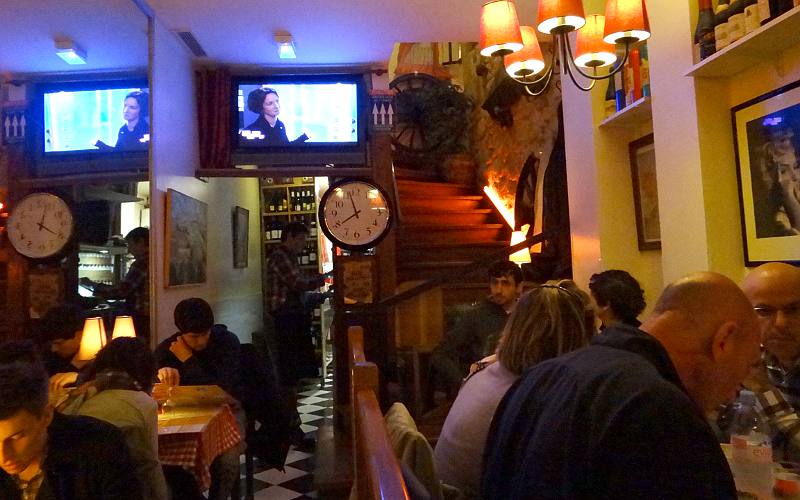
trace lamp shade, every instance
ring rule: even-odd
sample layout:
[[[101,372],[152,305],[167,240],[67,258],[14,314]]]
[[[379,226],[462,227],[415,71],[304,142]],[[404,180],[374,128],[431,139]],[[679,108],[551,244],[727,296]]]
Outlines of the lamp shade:
[[[483,5],[481,11],[480,38],[480,53],[484,56],[503,56],[520,50],[524,47],[515,5],[512,0],[494,0]]]
[[[537,24],[537,29],[541,32],[549,34],[556,32],[567,32],[579,29],[585,24],[585,18],[582,0],[539,0],[538,7]]]
[[[85,320],[80,346],[77,356],[78,361],[88,361],[94,359],[98,351],[106,345],[107,338],[103,319],[99,317],[92,317]]]
[[[525,248],[514,253],[509,256],[509,260],[514,263],[518,265],[531,262],[530,252],[528,248]],[[526,240],[524,231],[513,231],[511,238],[510,246],[513,246]]]
[[[606,0],[604,40],[608,43],[634,43],[645,40],[650,37],[650,28],[644,0]]]
[[[504,61],[506,70],[509,75],[513,77],[524,77],[541,72],[546,67],[541,49],[537,39],[537,35],[535,29],[529,26],[521,26],[521,30],[523,41],[523,49],[519,51],[506,56]]]
[[[586,68],[603,67],[614,63],[617,59],[614,45],[607,43],[603,40],[605,19],[604,16],[595,14],[587,16],[585,26],[577,32],[577,47],[574,61],[576,65]]]
[[[112,339],[123,337],[136,337],[136,334],[132,317],[130,316],[116,316],[112,335]]]

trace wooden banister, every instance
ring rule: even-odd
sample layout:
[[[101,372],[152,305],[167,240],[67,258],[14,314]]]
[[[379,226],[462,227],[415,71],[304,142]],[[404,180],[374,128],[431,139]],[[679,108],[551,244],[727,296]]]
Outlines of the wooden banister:
[[[376,392],[378,388],[378,367],[374,364],[365,360],[363,345],[363,329],[357,326],[348,328],[350,374],[351,378],[351,397],[352,433],[354,460],[354,485],[358,500],[398,500],[409,499],[409,495],[403,480],[399,464],[393,450],[379,405]]]

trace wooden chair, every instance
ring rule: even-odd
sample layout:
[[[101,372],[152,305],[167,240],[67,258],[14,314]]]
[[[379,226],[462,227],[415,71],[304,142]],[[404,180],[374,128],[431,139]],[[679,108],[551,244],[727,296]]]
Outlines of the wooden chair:
[[[382,499],[409,500],[409,494],[402,476],[400,465],[394,454],[377,398],[378,382],[378,369],[375,364],[366,361],[363,344],[363,328],[355,326],[348,329],[349,352],[349,366],[351,378],[350,394],[351,398],[352,432],[354,461],[354,490],[357,500],[377,500]]]

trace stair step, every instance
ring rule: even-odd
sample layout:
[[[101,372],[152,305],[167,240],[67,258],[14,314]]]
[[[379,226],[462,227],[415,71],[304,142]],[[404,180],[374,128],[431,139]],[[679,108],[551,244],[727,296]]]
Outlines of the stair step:
[[[409,213],[415,213],[415,211],[437,210],[446,211],[456,211],[477,209],[483,205],[484,201],[484,197],[479,195],[439,196],[419,196],[403,195],[400,200],[401,209],[404,214]]]
[[[494,223],[498,222],[496,215],[491,209],[477,209],[473,210],[449,211],[428,210],[426,211],[403,211],[404,220],[410,220],[414,224],[448,225],[457,224],[475,224]]]
[[[441,261],[464,260],[473,261],[487,256],[508,246],[508,240],[492,240],[490,241],[479,241],[466,244],[460,241],[429,243],[422,243],[414,241],[403,242],[398,245],[398,254],[402,255],[405,261]]]
[[[435,182],[440,180],[439,173],[434,170],[424,169],[418,169],[402,168],[395,168],[395,175],[399,181],[406,180],[418,180]]]
[[[397,270],[397,275],[398,281],[421,280],[427,280],[436,278],[447,272],[453,272],[473,262],[469,260],[458,260],[456,261],[445,261],[407,262],[400,265]],[[466,275],[460,273],[452,278],[452,282],[459,282],[465,280],[474,280],[474,275]]]
[[[442,182],[429,182],[413,180],[398,180],[397,183],[401,199],[404,195],[411,196],[445,196],[450,195],[454,196],[465,195],[472,195],[476,192],[477,188],[473,186],[462,185]]]
[[[504,224],[451,225],[443,226],[425,224],[404,224],[400,226],[397,239],[401,246],[408,242],[415,241],[421,243],[443,243],[460,242],[465,244],[490,240],[501,240],[511,236]]]

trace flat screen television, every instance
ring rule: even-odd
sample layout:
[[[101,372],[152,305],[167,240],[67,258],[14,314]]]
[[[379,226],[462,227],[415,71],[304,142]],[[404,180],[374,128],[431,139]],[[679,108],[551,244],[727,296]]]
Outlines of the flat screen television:
[[[28,133],[35,162],[36,173],[40,176],[98,172],[118,170],[146,170],[150,136],[149,115],[149,93],[146,79],[121,79],[117,80],[92,80],[61,82],[44,82],[36,85],[30,119],[31,126]]]
[[[235,164],[282,165],[341,163],[352,164],[364,164],[366,160],[366,120],[368,109],[368,98],[363,75],[324,74],[320,75],[275,75],[234,78],[232,86],[232,159]]]

